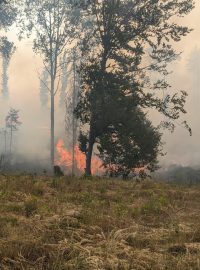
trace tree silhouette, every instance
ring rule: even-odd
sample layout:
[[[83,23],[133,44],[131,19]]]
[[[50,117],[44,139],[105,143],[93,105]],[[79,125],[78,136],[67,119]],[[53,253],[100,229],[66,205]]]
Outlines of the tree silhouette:
[[[55,149],[55,97],[60,87],[60,83],[63,63],[62,60],[68,49],[67,46],[77,34],[78,17],[71,7],[70,3],[63,0],[47,0],[41,1],[39,0],[35,1],[29,0],[25,2],[25,10],[24,8],[25,18],[23,21],[23,29],[29,32],[34,32],[33,48],[35,53],[40,54],[42,58],[44,66],[50,77],[50,82],[48,86],[50,97],[50,104],[51,110],[50,114],[51,130],[50,144],[51,146],[50,160],[52,172],[53,173]]]
[[[81,139],[85,133],[84,143],[86,142],[85,150],[86,156],[86,174],[91,175],[91,161],[95,142],[100,143],[102,136],[108,132],[108,129],[115,127],[119,124],[124,125],[121,121],[121,115],[126,114],[126,104],[124,103],[128,98],[132,102],[132,106],[136,108],[135,112],[141,110],[151,109],[155,109],[166,117],[167,120],[161,125],[166,128],[175,128],[174,120],[177,120],[181,115],[186,113],[184,106],[186,101],[187,93],[184,91],[172,95],[168,94],[163,102],[163,95],[159,96],[160,92],[167,87],[167,83],[163,78],[164,73],[167,77],[167,64],[176,59],[178,55],[172,45],[190,32],[189,28],[175,23],[170,19],[176,16],[183,16],[188,14],[194,6],[194,1],[177,1],[175,0],[163,1],[146,0],[122,1],[115,0],[109,1],[104,0],[100,1],[94,0],[88,7],[88,18],[91,18],[93,28],[85,34],[83,41],[82,58],[80,70],[81,76],[81,86],[82,88],[80,101],[77,108],[77,115],[82,124],[82,132]],[[149,71],[159,73],[162,77],[152,84],[149,75]],[[110,132],[111,137],[116,135]],[[188,127],[184,120],[183,124]],[[125,117],[129,118],[128,113]]]
[[[19,131],[18,130],[19,126],[22,124],[19,119],[19,110],[18,110],[11,108],[9,112],[8,113],[8,114],[5,119],[6,124],[6,128],[10,131],[10,156],[12,153],[13,137],[13,132]]]

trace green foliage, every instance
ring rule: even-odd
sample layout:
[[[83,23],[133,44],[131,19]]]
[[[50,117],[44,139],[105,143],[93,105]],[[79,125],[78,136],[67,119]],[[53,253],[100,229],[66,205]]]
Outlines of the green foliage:
[[[134,108],[130,108],[129,109],[127,105],[126,115],[123,120],[118,125],[108,128],[106,132],[100,137],[98,149],[105,168],[106,168],[110,176],[116,177],[122,175],[125,179],[131,172],[132,176],[135,174],[135,168],[142,168],[151,171],[155,171],[157,164],[157,156],[160,151],[160,141],[161,135],[156,128],[153,127],[151,123],[147,120],[145,116],[142,112],[138,110],[134,111]],[[127,119],[127,115],[130,117]]]
[[[13,54],[15,52],[16,48],[14,45],[14,43],[9,41],[7,38],[8,37],[1,37],[0,40],[0,52],[1,54],[7,61],[8,62],[10,58]]]
[[[14,213],[19,214],[23,213],[23,206],[15,203],[14,203],[7,205],[5,208],[7,212],[11,212]]]
[[[36,0],[38,1],[27,0],[29,1],[25,1],[23,19],[21,22],[21,28],[22,34],[26,33],[30,34],[33,32],[35,33],[33,47],[35,53],[40,54],[45,63],[48,65],[51,76],[56,76],[58,66],[60,67],[61,62],[66,51],[65,46],[69,40],[71,34],[76,32],[76,23],[69,4],[68,4],[63,0],[50,1],[48,0],[42,1]]]
[[[93,1],[88,7],[88,17],[92,24],[91,32],[85,32],[85,38],[82,44],[82,56],[80,69],[82,90],[79,103],[75,112],[82,125],[82,132],[80,138],[81,149],[86,155],[86,173],[90,174],[90,163],[94,144],[97,143],[105,166],[115,165],[117,174],[127,174],[138,166],[149,166],[151,170],[155,169],[156,157],[160,152],[160,133],[152,125],[144,111],[149,108],[155,109],[166,117],[161,127],[172,129],[175,127],[174,120],[178,119],[181,115],[186,113],[184,106],[186,101],[187,93],[183,91],[178,94],[167,95],[165,99],[159,94],[170,85],[160,77],[155,83],[150,77],[153,72],[165,77],[168,73],[167,64],[176,59],[178,55],[171,44],[180,41],[182,37],[189,33],[190,29],[172,22],[171,18],[175,16],[183,16],[189,13],[194,5],[194,1],[179,1],[171,0],[166,2],[150,0],[140,1],[103,1]],[[191,132],[187,123],[183,120],[183,125]]]
[[[156,216],[162,213],[163,208],[165,208],[169,205],[169,201],[167,197],[165,195],[159,194],[160,195],[155,194],[151,194],[150,198],[146,193],[146,197],[148,198],[141,206],[133,208],[132,210],[132,214],[134,218],[136,218],[147,215],[154,215]]]
[[[141,213],[144,214],[148,214],[150,211],[150,213],[154,212],[155,213],[161,211],[163,207],[168,205],[169,202],[168,201],[166,197],[164,196],[155,196],[155,195],[151,197],[147,202],[142,205],[141,209]]]
[[[17,15],[17,5],[12,1],[4,1],[2,0],[0,3],[0,30],[8,30],[9,27],[13,24],[16,19]],[[10,60],[9,59],[15,50],[15,48],[13,42],[8,41],[8,40],[6,36],[0,36],[0,54],[8,60]]]
[[[11,108],[8,113],[5,120],[6,122],[6,127],[8,128],[13,130],[11,131],[17,131],[19,126],[22,124],[19,120],[19,110],[18,110]]]
[[[86,154],[87,152],[87,147],[88,139],[86,134],[84,134],[81,130],[79,137],[79,147],[82,152]]]
[[[50,92],[51,100],[50,104],[51,110],[51,116],[50,120],[51,124],[51,168],[53,173],[55,157],[54,159],[55,145],[54,139],[55,121],[55,104],[54,100],[59,88],[60,78],[63,77],[62,71],[65,67],[65,63],[66,55],[69,51],[69,44],[73,42],[78,37],[77,33],[78,31],[79,17],[71,7],[69,1],[61,0],[42,0],[44,1],[36,0],[37,1],[28,0],[24,2],[21,23],[21,35],[28,34],[29,35],[33,34],[33,49],[35,53],[40,55],[46,71],[49,75],[49,81],[42,80],[46,90]]]

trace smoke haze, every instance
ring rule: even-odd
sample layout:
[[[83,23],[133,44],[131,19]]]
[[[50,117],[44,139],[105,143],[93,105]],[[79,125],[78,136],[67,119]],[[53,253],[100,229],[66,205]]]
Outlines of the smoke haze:
[[[17,50],[11,59],[9,67],[9,100],[4,100],[2,94],[0,98],[0,129],[5,126],[5,118],[8,111],[12,107],[20,111],[20,120],[22,124],[18,132],[15,133],[14,139],[15,151],[23,158],[27,160],[37,160],[37,162],[44,164],[48,164],[50,147],[50,107],[42,108],[40,100],[40,81],[38,75],[43,71],[40,57],[33,54],[30,41],[29,40],[17,41],[16,36],[16,29],[14,28],[8,34],[10,39],[15,41]],[[196,1],[196,7],[190,15],[183,19],[179,19],[182,23],[194,29],[195,30],[176,45],[178,51],[183,51],[180,59],[175,62],[170,68],[174,73],[169,77],[172,87],[175,91],[182,90],[186,90],[189,95],[186,108],[188,113],[183,120],[187,120],[193,131],[193,135],[191,138],[188,132],[177,123],[177,128],[173,134],[169,132],[165,131],[163,139],[166,143],[163,150],[168,154],[164,157],[160,158],[161,165],[166,166],[171,164],[192,165],[199,165],[200,155],[200,145],[199,141],[200,135],[200,99],[199,84],[197,78],[200,77],[200,68],[197,67],[200,60],[200,22],[199,18],[200,10],[200,2]],[[65,110],[59,106],[59,95],[58,93],[57,102],[55,136],[57,139],[69,136],[65,131],[65,126],[64,122],[65,114]],[[163,119],[156,114],[152,114],[156,123]],[[0,149],[3,149],[3,136],[1,133],[1,144]],[[197,57],[199,61],[193,61]],[[2,74],[2,66],[0,69]]]

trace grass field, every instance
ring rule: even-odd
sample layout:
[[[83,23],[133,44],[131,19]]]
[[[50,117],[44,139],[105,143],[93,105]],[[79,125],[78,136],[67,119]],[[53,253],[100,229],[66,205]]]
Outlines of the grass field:
[[[62,178],[54,179],[46,177],[28,176],[0,176],[0,269],[5,270],[27,269],[68,270],[74,269],[83,270],[121,270],[168,269],[173,270],[200,269],[200,186],[190,187],[180,187],[148,181],[139,183],[115,180]]]

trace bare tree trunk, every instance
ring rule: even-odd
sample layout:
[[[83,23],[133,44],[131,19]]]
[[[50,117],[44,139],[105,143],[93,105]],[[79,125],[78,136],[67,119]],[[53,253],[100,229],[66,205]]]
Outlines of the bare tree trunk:
[[[88,147],[86,157],[86,165],[85,172],[86,176],[91,176],[92,172],[91,168],[92,166],[92,157],[94,145],[96,138],[95,132],[95,128],[93,124],[95,119],[94,115],[91,116],[90,129],[89,136]],[[101,62],[101,67],[102,73],[106,71],[106,65],[108,56],[108,52],[105,48],[104,51],[103,58]],[[104,78],[103,76],[101,84],[102,86],[102,91],[104,92],[105,91],[104,82]],[[104,106],[105,102],[104,97],[104,93],[103,93],[102,100],[102,109]]]
[[[11,120],[11,124],[10,137],[10,157],[12,153],[12,146],[13,132],[12,122]]]
[[[73,86],[72,103],[72,175],[76,174],[75,173],[75,150],[76,136],[76,132],[74,111],[75,107],[75,103],[76,87],[76,66],[75,53],[74,51],[73,68],[73,76],[74,74],[73,81]]]
[[[54,81],[52,77],[51,79],[51,169],[53,174],[54,172],[54,154],[55,150],[54,141],[54,128],[55,130],[54,125],[55,120],[54,105],[55,107],[54,100]]]
[[[5,128],[4,135],[4,137],[5,141],[4,139],[5,147],[5,157],[7,153],[7,132]]]
[[[93,150],[95,139],[95,137],[93,133],[93,127],[91,124],[90,128],[89,139],[87,152],[86,157],[86,165],[85,172],[86,176],[91,176],[92,172],[92,158]]]
[[[8,98],[9,97],[8,86],[8,67],[9,63],[7,59],[4,56],[3,59],[3,65],[2,69],[3,67],[2,78],[2,90],[3,96],[4,98]]]

